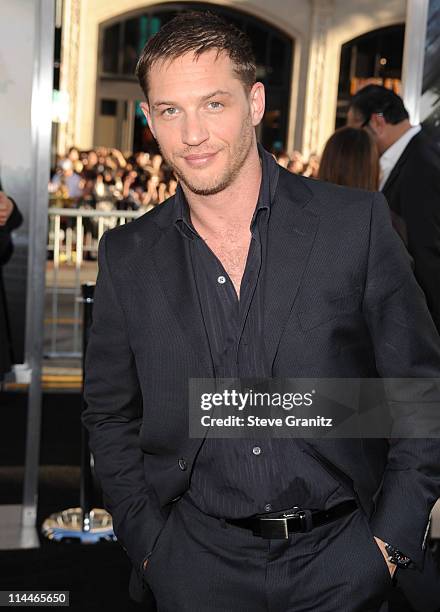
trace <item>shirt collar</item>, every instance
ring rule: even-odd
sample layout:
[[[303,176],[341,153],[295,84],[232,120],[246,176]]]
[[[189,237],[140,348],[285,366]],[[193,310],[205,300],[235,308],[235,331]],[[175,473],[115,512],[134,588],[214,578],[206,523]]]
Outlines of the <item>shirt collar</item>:
[[[397,140],[384,152],[380,158],[381,177],[379,186],[381,190],[403,152],[413,137],[421,131],[421,125],[411,127]]]
[[[254,226],[258,215],[261,210],[267,210],[269,216],[271,207],[275,194],[279,173],[279,166],[271,154],[266,151],[260,143],[256,143],[262,167],[262,177],[259,194],[254,213],[251,221],[250,228]],[[183,190],[179,182],[175,195],[174,210],[174,225],[187,237],[191,239],[199,236],[192,224],[190,217],[190,210]]]

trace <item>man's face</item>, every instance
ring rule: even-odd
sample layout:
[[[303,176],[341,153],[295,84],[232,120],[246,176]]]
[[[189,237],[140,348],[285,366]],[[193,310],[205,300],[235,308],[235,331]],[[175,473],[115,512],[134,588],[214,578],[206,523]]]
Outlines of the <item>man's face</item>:
[[[218,54],[213,50],[204,53],[196,59],[191,52],[172,61],[153,64],[149,74],[149,89],[148,102],[141,105],[165,160],[188,189],[197,194],[208,195],[220,192],[232,183],[239,174],[255,142],[255,126],[260,122],[264,112],[264,86],[257,82],[248,93],[235,73],[230,58],[224,53]]]

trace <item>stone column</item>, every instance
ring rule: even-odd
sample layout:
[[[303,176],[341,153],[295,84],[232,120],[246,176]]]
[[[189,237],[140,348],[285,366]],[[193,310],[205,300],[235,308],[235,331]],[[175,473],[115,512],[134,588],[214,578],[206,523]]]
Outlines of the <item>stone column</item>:
[[[61,58],[60,77],[60,91],[67,93],[69,101],[69,110],[67,123],[59,125],[57,148],[58,154],[64,154],[69,147],[76,145],[74,141],[76,116],[78,80],[79,48],[80,26],[80,18],[81,0],[64,0],[62,24]]]
[[[311,0],[312,8],[309,51],[309,64],[307,82],[307,89],[304,124],[303,151],[306,156],[320,150],[322,143],[326,120],[325,106],[331,102],[325,97],[326,69],[329,58],[329,54],[333,51],[329,44],[329,33],[331,29],[334,0]]]

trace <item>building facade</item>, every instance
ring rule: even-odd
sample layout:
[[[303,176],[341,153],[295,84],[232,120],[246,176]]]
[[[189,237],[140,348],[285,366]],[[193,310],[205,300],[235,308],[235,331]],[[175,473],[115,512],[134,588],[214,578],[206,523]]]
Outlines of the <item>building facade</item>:
[[[69,145],[87,149],[97,146],[114,146],[125,151],[140,149],[149,141],[138,104],[144,98],[133,74],[136,60],[143,45],[152,34],[178,11],[190,8],[211,8],[246,30],[252,39],[257,57],[258,76],[266,85],[268,106],[264,124],[260,128],[259,137],[268,148],[291,151],[297,148],[307,155],[321,150],[323,145],[336,126],[342,124],[349,95],[367,80],[375,79],[399,91],[403,57],[403,43],[407,0],[390,0],[385,4],[380,0],[274,0],[270,4],[265,0],[224,0],[212,2],[154,2],[146,0],[64,0],[62,21],[60,90],[69,102],[67,121],[58,127],[57,148],[61,154]]]

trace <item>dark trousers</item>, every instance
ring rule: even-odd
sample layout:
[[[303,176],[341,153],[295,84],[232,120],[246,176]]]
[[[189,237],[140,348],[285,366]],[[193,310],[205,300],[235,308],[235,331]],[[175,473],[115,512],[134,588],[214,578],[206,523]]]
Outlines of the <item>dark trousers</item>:
[[[145,573],[145,578],[155,596],[159,612],[388,612],[387,598],[393,586],[387,565],[374,539],[365,516],[360,510],[329,524],[315,528],[310,532],[290,535],[289,540],[263,539],[240,527],[230,525],[201,512],[184,497],[174,504],[166,524],[159,536]]]

